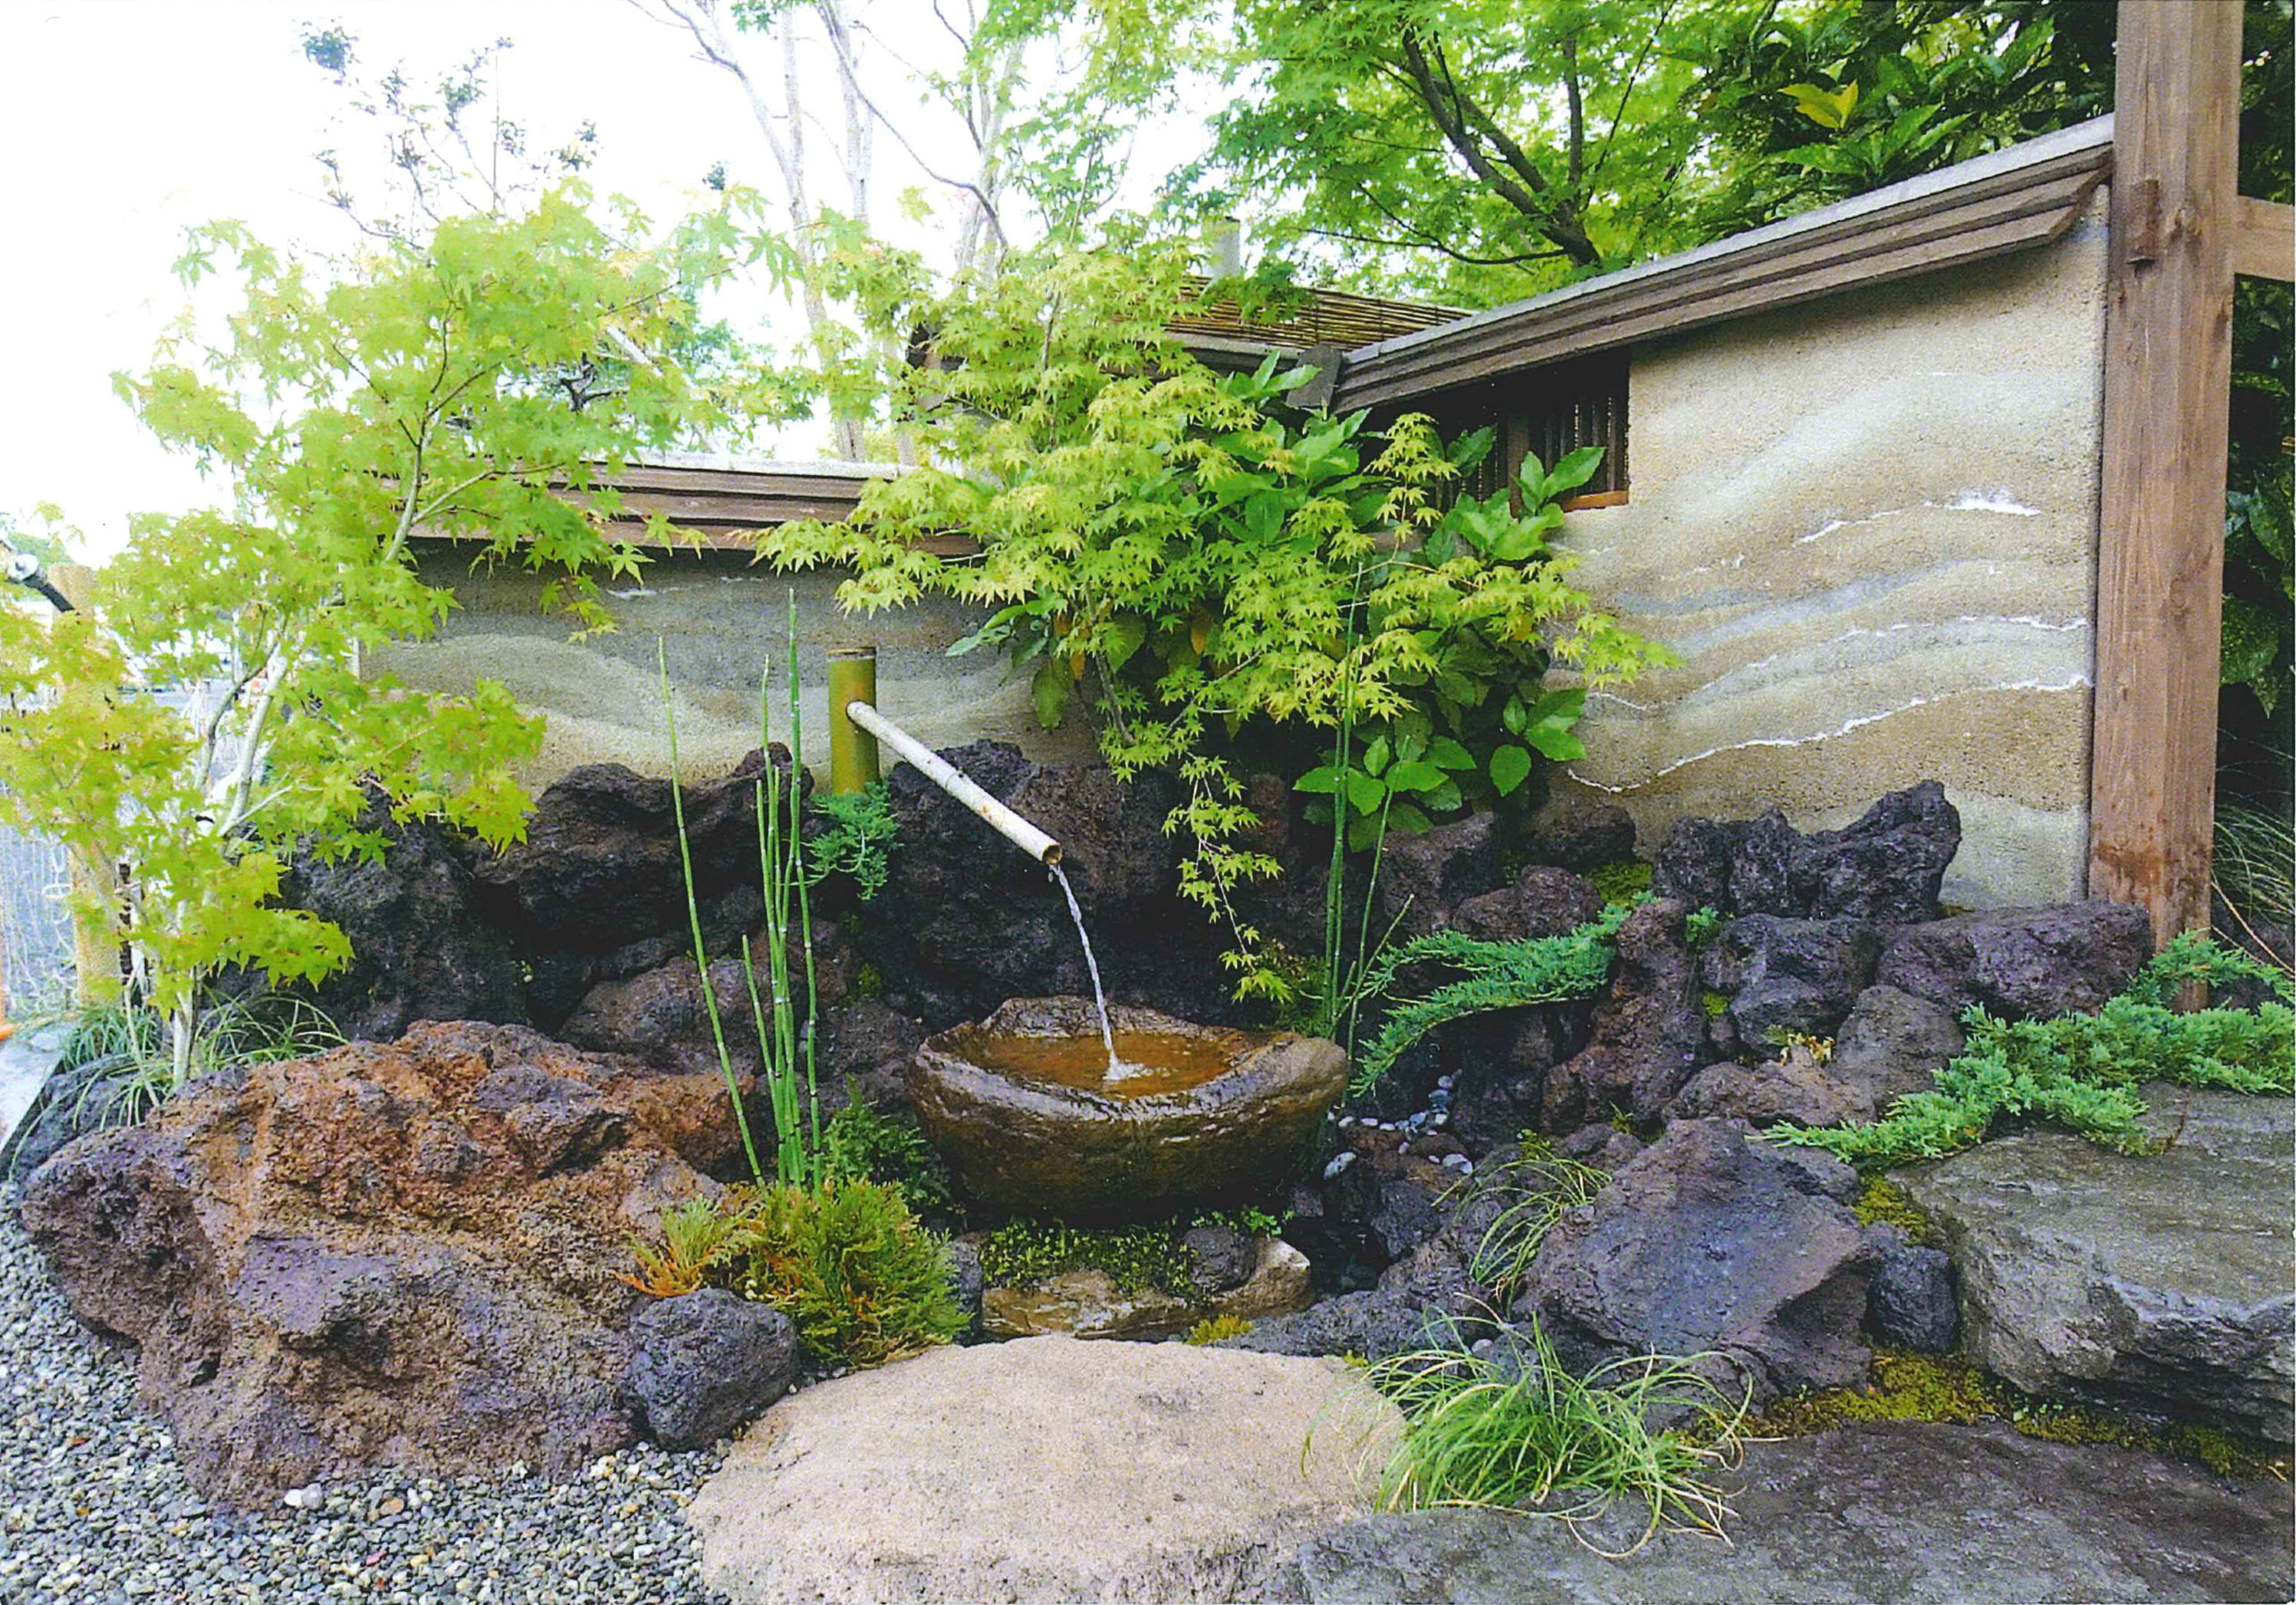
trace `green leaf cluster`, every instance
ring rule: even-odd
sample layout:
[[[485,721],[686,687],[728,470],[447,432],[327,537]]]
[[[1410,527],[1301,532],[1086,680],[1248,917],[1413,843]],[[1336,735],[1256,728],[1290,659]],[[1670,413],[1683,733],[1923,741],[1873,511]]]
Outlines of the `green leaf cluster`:
[[[872,1181],[826,1178],[807,1187],[775,1184],[762,1191],[750,1208],[743,1260],[734,1284],[745,1296],[775,1305],[791,1318],[804,1350],[817,1361],[870,1367],[950,1342],[969,1328],[971,1319],[955,1297],[952,1260],[947,1241],[918,1224],[898,1187]]]
[[[2060,1126],[2105,1146],[2132,1153],[2147,1151],[2151,1142],[2139,1122],[2148,1110],[2136,1088],[2145,1080],[2284,1097],[2296,1091],[2296,1053],[2288,978],[2195,931],[2177,937],[2095,1015],[2069,1015],[2045,1021],[2005,1022],[1975,1007],[1964,1015],[1966,1051],[1934,1073],[1935,1088],[1901,1097],[1874,1123],[1830,1127],[1775,1125],[1764,1134],[1775,1141],[1822,1149],[1867,1171],[1947,1156],[1981,1142],[2001,1122],[2014,1120]],[[2265,984],[2276,995],[2251,1009],[2216,1008],[2179,1014],[2170,1006],[2180,989],[2197,982],[2219,985],[2236,980]]]
[[[1466,973],[1424,996],[1399,1003],[1388,1013],[1378,1034],[1357,1059],[1349,1090],[1355,1095],[1369,1091],[1410,1046],[1439,1027],[1480,1013],[1589,995],[1606,984],[1615,955],[1617,932],[1641,899],[1611,905],[1597,918],[1562,936],[1502,941],[1480,940],[1447,929],[1389,947],[1371,968],[1365,985],[1369,994],[1385,993],[1406,965],[1438,962]]]
[[[913,1117],[887,1115],[865,1099],[849,1100],[823,1126],[821,1143],[824,1173],[836,1178],[874,1181],[897,1188],[914,1212],[946,1211],[954,1204],[947,1171]]]
[[[842,873],[851,878],[859,900],[869,901],[885,886],[890,870],[890,854],[898,839],[898,821],[890,806],[889,790],[881,781],[851,793],[823,793],[811,799],[812,810],[826,825],[815,831],[806,843],[808,882],[817,886],[832,873]]]

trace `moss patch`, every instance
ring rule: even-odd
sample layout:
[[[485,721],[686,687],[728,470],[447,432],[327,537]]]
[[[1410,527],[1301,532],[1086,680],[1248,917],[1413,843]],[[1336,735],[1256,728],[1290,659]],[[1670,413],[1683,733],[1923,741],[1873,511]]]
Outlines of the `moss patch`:
[[[2091,1406],[2043,1401],[1956,1356],[1932,1356],[1877,1347],[1874,1359],[1874,1381],[1868,1388],[1819,1390],[1783,1398],[1745,1425],[1747,1437],[1796,1437],[1859,1423],[1881,1421],[1929,1421],[1966,1425],[1987,1421],[2003,1421],[2026,1436],[2069,1445],[2101,1445],[2143,1451],[2204,1465],[2219,1476],[2237,1478],[2289,1477],[2287,1455],[2211,1427],[2157,1427]]]
[[[987,1234],[979,1244],[983,1275],[991,1286],[1023,1287],[1072,1270],[1095,1269],[1104,1272],[1119,1289],[1131,1293],[1154,1288],[1183,1298],[1192,1297],[1189,1259],[1179,1225],[1169,1224],[1099,1229],[1082,1228],[1054,1221],[1013,1220]]]
[[[1607,905],[1627,903],[1639,894],[1650,891],[1653,866],[1642,861],[1628,859],[1603,865],[1593,871],[1588,878]]]
[[[1851,1207],[1861,1225],[1885,1224],[1896,1226],[1911,1244],[1927,1247],[1945,1247],[1942,1236],[1935,1224],[1902,1189],[1884,1176],[1865,1177]]]
[[[1242,1336],[1252,1330],[1254,1322],[1228,1314],[1200,1320],[1185,1334],[1185,1342],[1193,1346],[1207,1346],[1226,1339]]]
[[[1702,1007],[1707,1019],[1718,1019],[1726,1012],[1732,1000],[1730,994],[1710,988],[1703,991],[1702,997]]]

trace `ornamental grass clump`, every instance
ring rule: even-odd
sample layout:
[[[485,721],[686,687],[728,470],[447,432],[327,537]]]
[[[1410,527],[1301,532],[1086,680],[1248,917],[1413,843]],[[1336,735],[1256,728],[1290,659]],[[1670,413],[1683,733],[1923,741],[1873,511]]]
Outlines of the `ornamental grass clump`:
[[[1720,1534],[1731,1510],[1714,1474],[1736,1463],[1746,1411],[1698,1369],[1702,1357],[1634,1356],[1606,1363],[1581,1376],[1570,1374],[1536,1322],[1507,1333],[1514,1347],[1504,1361],[1444,1346],[1398,1355],[1374,1363],[1367,1379],[1403,1412],[1405,1429],[1380,1468],[1376,1503],[1386,1511],[1470,1505],[1564,1520],[1593,1548],[1586,1527],[1623,1499],[1639,1506],[1640,1531],[1620,1553],[1633,1552],[1663,1529]]]
[[[1764,1134],[1773,1141],[1819,1148],[1868,1172],[1947,1156],[1980,1143],[2000,1123],[2018,1120],[2062,1126],[2102,1145],[2132,1154],[2157,1151],[2140,1122],[2148,1107],[2136,1088],[2145,1080],[2265,1095],[2296,1093],[2296,1046],[2289,978],[2195,931],[2177,937],[2095,1015],[2067,1015],[2051,1020],[2004,1022],[1977,1006],[1964,1014],[1965,1052],[1934,1073],[1935,1087],[1896,1100],[1883,1118],[1869,1124],[1824,1127],[1777,1124]],[[2220,986],[2260,983],[2273,995],[2252,1009],[2211,1008],[2181,1014],[2170,1007],[2181,990],[2194,984]]]

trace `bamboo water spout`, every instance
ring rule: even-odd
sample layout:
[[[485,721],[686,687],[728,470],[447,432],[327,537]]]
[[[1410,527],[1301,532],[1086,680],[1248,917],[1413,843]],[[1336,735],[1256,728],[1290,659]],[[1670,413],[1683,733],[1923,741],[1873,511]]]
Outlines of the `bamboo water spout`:
[[[871,704],[856,699],[846,703],[843,710],[851,722],[886,745],[952,797],[960,801],[1029,856],[1049,868],[1057,868],[1062,856],[1059,843],[995,798],[945,759],[886,718]]]

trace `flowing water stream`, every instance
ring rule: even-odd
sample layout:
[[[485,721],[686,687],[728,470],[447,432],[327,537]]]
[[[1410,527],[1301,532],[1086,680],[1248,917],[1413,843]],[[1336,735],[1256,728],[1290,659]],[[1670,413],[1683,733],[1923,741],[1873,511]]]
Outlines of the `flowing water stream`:
[[[1080,905],[1063,868],[1056,863],[1049,866],[1051,873],[1060,885],[1077,928],[1090,976],[1111,1080],[1118,1078],[1128,1069],[1118,1056],[1100,976],[1084,921]]]

